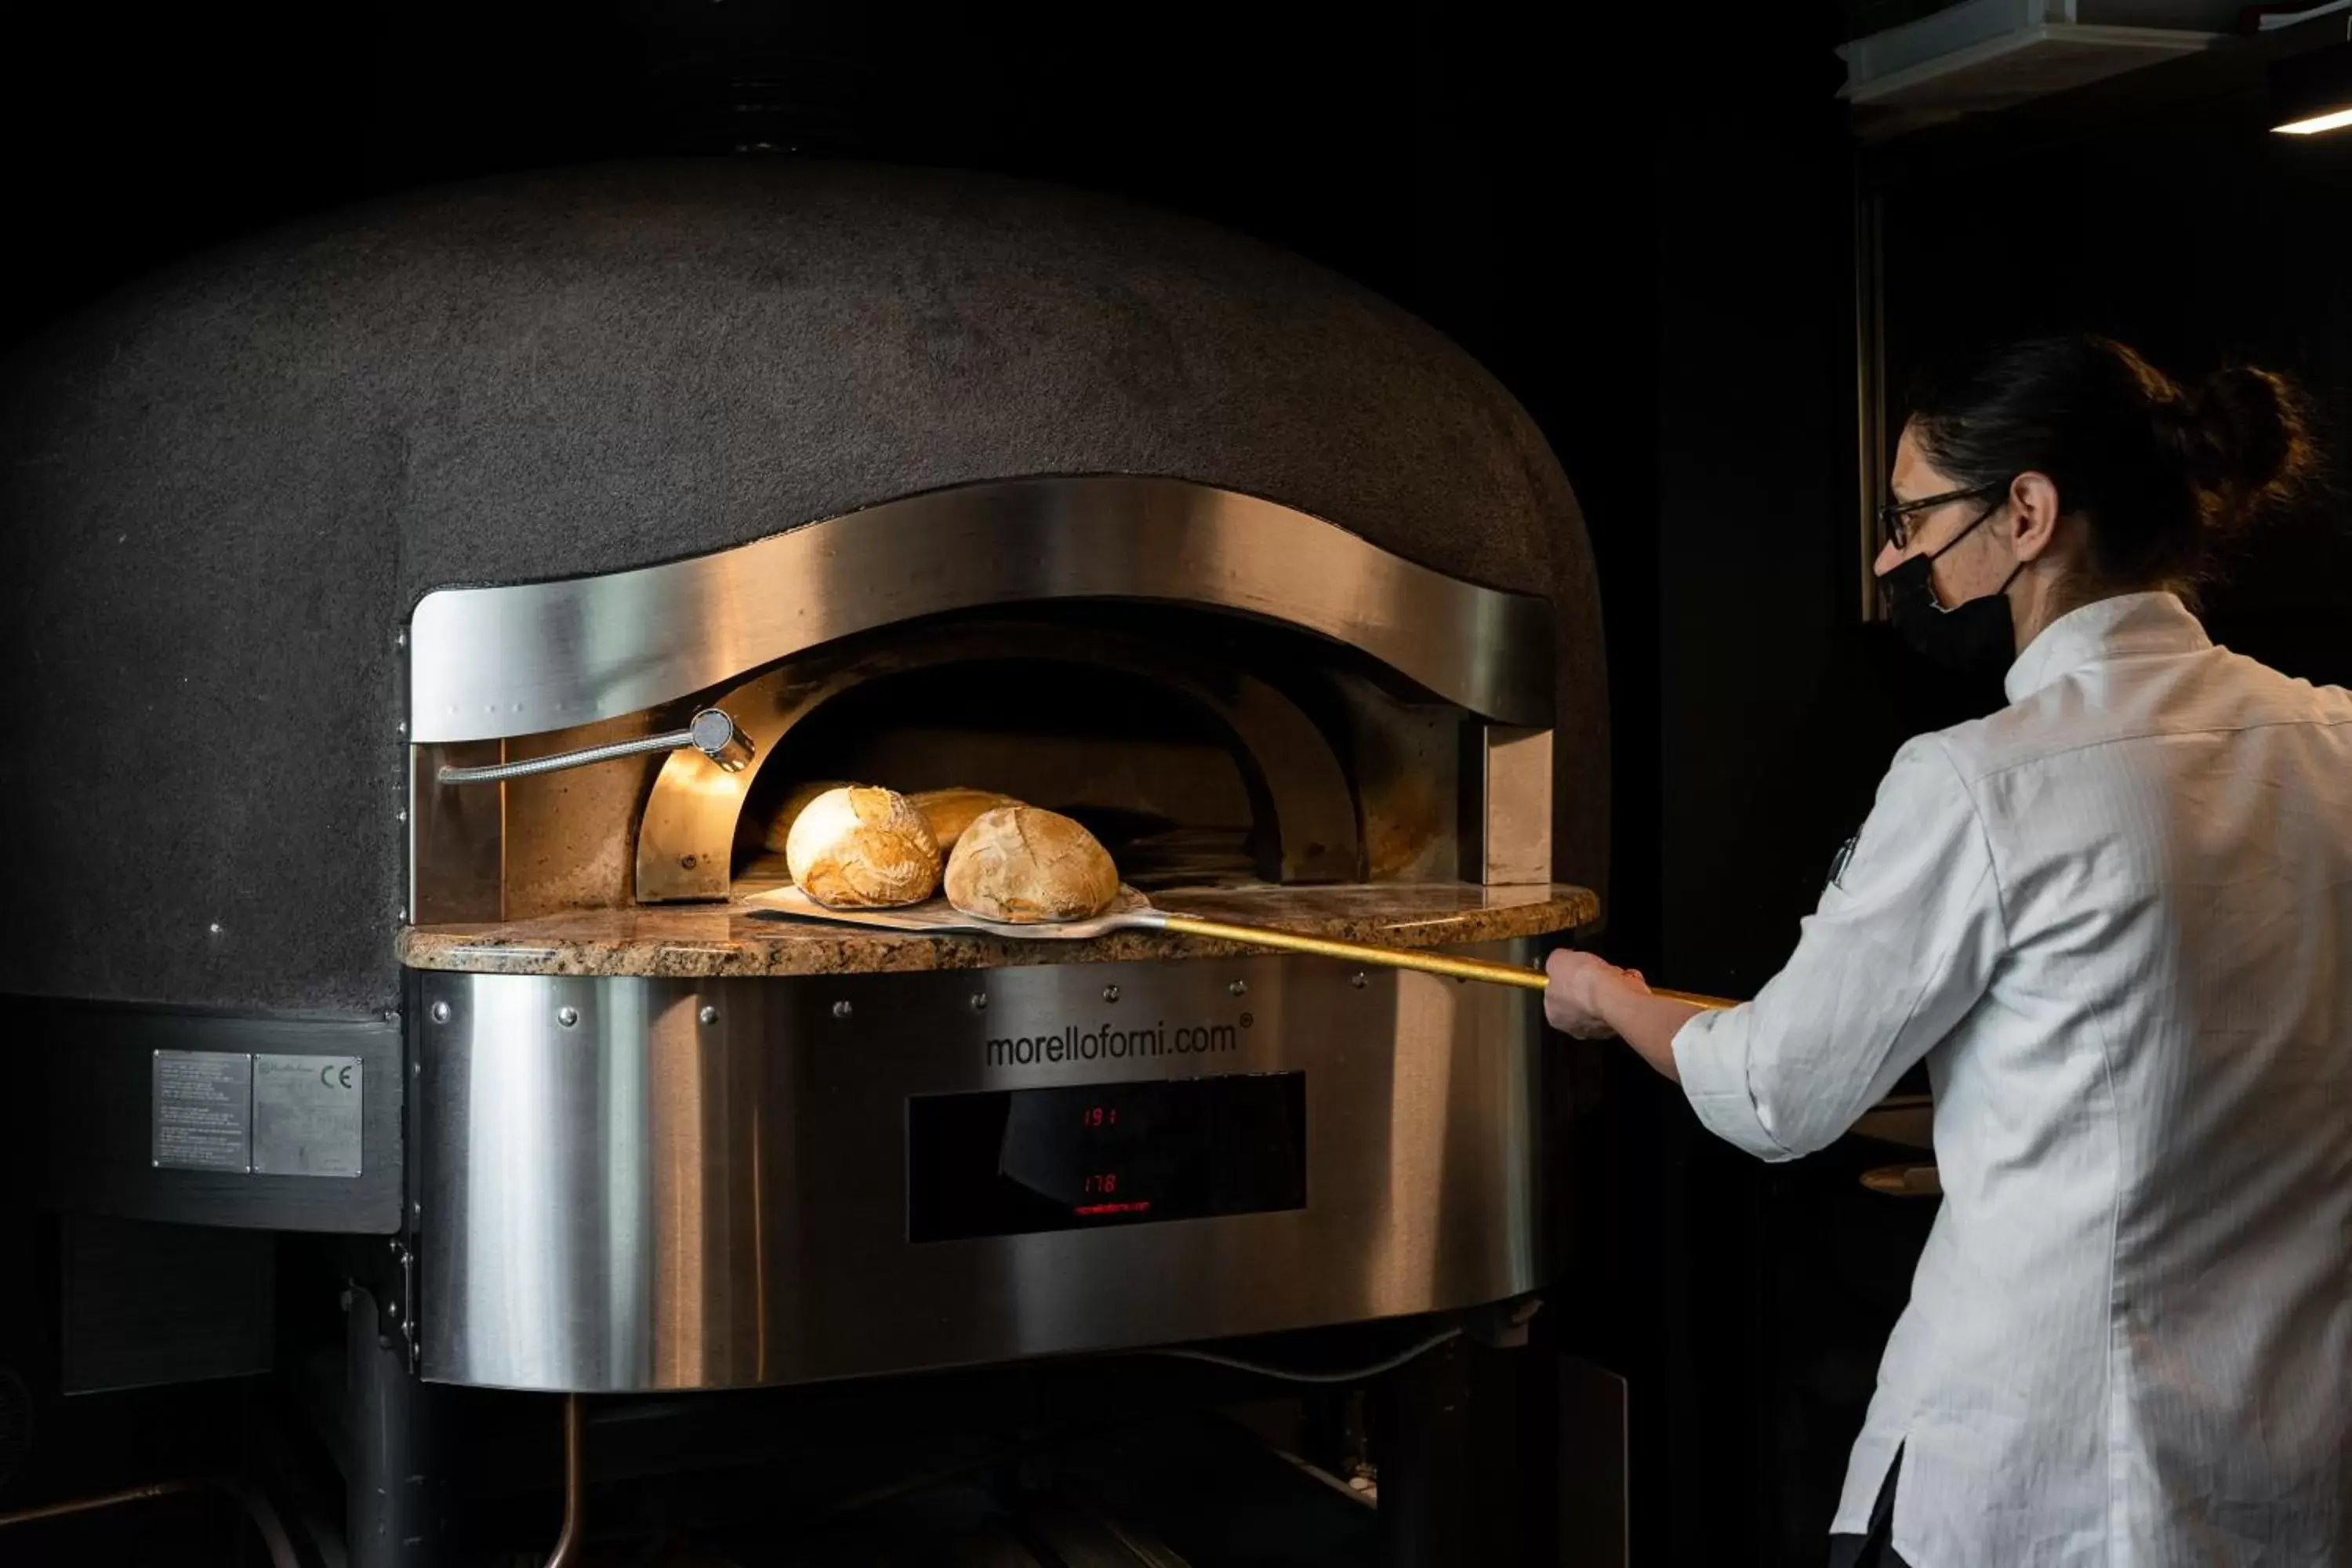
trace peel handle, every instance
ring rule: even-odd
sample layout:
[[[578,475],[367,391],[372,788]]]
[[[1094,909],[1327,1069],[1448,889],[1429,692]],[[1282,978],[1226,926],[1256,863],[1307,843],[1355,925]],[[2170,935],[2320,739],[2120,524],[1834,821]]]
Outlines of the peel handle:
[[[1399,949],[1226,922],[1171,912],[1155,911],[1153,926],[1183,934],[1329,957],[1383,967],[1434,973],[1462,980],[1497,984],[1541,992],[1548,981],[1541,970],[1420,950]],[[1652,994],[1706,1008],[1720,1008],[1736,1005],[1725,999],[1676,991],[1654,989]]]

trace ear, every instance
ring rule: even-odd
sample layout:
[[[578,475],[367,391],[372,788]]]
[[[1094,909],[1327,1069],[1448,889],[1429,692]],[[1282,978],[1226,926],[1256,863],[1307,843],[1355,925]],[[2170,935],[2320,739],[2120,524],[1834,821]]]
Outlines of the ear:
[[[2046,475],[2035,470],[2018,475],[2011,484],[2007,499],[2011,510],[2010,536],[2015,555],[2021,562],[2032,562],[2047,552],[2055,537],[2060,515],[2060,498],[2054,482]]]

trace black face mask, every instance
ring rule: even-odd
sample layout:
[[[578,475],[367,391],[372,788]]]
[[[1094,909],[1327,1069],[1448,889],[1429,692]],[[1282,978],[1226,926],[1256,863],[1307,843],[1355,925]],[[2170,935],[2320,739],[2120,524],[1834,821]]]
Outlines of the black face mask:
[[[1937,600],[1931,563],[2000,509],[1996,504],[1936,551],[1911,556],[1881,578],[1894,624],[1906,641],[1932,662],[1954,671],[1986,673],[2005,668],[2015,658],[2015,628],[2005,590],[2024,567],[2021,561],[1998,590],[1946,609]]]

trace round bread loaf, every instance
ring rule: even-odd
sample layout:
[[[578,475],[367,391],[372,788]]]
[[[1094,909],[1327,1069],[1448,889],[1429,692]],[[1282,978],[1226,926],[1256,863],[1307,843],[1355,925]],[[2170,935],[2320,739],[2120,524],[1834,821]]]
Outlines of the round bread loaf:
[[[789,871],[799,887],[818,902],[836,908],[889,908],[918,902],[931,895],[939,884],[941,857],[926,820],[906,797],[884,788],[847,785],[826,791],[811,801],[790,827],[786,851]]]
[[[986,811],[1023,804],[1014,798],[996,792],[961,787],[917,792],[908,797],[925,817],[942,853],[950,853],[974,818]]]
[[[771,817],[763,836],[763,846],[770,852],[781,855],[787,854],[791,828],[806,806],[820,795],[835,789],[850,787],[850,781],[828,780],[795,784]]]
[[[1118,873],[1109,855],[1086,828],[1068,817],[1024,805],[982,812],[964,830],[948,864],[945,882],[949,901],[961,912],[985,920],[1012,923],[1043,923],[1087,919],[1109,908],[1119,893]]]

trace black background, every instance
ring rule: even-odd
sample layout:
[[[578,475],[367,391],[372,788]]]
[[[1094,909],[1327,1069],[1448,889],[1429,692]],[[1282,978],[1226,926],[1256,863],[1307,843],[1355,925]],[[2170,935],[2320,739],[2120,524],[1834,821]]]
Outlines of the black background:
[[[642,1],[636,4],[190,8],[16,7],[0,68],[0,130],[14,156],[0,344],[173,256],[289,216],[375,193],[521,166],[656,152],[763,156],[838,153],[1039,174],[1187,210],[1295,247],[1416,309],[1493,368],[1550,435],[1585,507],[1604,591],[1615,735],[1614,882],[1604,950],[1671,985],[1746,994],[1772,972],[1898,741],[1997,700],[1932,682],[1858,613],[1853,238],[1857,188],[1884,195],[1888,352],[1896,373],[1929,349],[2028,329],[2085,326],[2117,333],[2187,374],[2238,353],[2299,373],[2327,398],[2339,452],[2352,347],[2344,228],[2352,137],[2291,146],[2267,134],[2259,68],[2195,60],[1958,132],[1931,132],[1864,153],[1834,99],[1843,7],[1415,6],[1289,26],[1275,11],[964,10]],[[1590,1245],[1544,1331],[1632,1378],[1637,1561],[1810,1563],[1927,1214],[1859,1190],[1846,1152],[1769,1171],[1705,1139],[1672,1091],[1617,1056],[1606,1132],[1578,1152]],[[2339,506],[2273,532],[2209,601],[2219,635],[2300,675],[2352,679],[2352,606]]]

